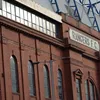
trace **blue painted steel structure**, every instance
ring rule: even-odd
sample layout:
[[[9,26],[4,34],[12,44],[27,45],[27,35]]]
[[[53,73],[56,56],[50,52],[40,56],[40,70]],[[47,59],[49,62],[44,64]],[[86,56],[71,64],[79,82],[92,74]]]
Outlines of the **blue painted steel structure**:
[[[81,20],[78,10],[77,5],[75,0],[66,0],[68,4],[68,6],[72,8],[73,10],[72,14],[73,13],[72,15],[74,15],[73,18],[74,16],[77,20]],[[71,3],[70,4],[70,2],[71,2]]]
[[[100,32],[100,23],[99,25],[100,22],[97,21],[100,20],[96,18],[99,16],[100,18],[99,14],[100,16],[100,11],[97,6],[98,5],[100,4],[100,1],[94,0],[94,2],[91,0],[62,0],[63,3],[64,1],[64,5],[67,5],[69,10],[67,10],[71,12],[68,14],[72,13],[70,14],[76,19],[80,21],[82,20],[81,17],[81,16],[85,16],[81,14],[83,13],[80,13],[80,10],[78,6],[79,3],[82,7],[85,13],[88,18],[88,19],[91,24],[90,26],[94,28],[95,29]],[[50,0],[51,3],[54,7],[55,5],[55,8],[57,13],[60,12],[61,7],[60,9],[59,4],[59,0]]]
[[[55,5],[56,11],[58,13],[60,11],[59,8],[57,1],[58,0],[50,0],[51,4],[54,5]]]
[[[96,6],[96,4],[100,3],[100,1],[95,3],[92,3],[91,0],[88,0],[88,3],[85,3],[84,0],[81,0],[80,2],[83,6],[87,8],[87,11],[86,12],[91,22],[93,28],[94,28],[99,31],[100,31],[100,26],[99,26],[95,15],[97,14],[95,13],[100,14],[100,10],[99,12]]]

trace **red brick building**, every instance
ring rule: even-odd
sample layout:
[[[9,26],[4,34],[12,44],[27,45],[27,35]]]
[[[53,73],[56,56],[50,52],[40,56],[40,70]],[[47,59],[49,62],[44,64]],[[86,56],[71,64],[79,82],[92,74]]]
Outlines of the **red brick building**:
[[[70,16],[67,16],[63,14],[58,15],[38,5],[34,4],[34,8],[33,10],[29,4],[26,8],[27,3],[24,5],[14,1],[10,1],[10,2],[2,0],[2,6],[0,12],[0,60],[0,100],[100,100],[100,82],[99,78],[100,74],[99,69],[99,52],[100,48],[99,47],[100,37],[100,33],[79,22],[74,19]]]

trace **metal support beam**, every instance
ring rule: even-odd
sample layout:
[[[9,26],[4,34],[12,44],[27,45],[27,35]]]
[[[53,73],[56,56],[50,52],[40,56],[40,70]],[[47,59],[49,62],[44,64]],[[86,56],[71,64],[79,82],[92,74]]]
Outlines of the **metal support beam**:
[[[59,7],[57,1],[58,0],[50,0],[51,4],[55,6],[57,14],[58,12],[59,14],[60,9],[59,11]]]
[[[91,1],[92,0],[88,0],[88,3],[85,3],[84,0],[82,1],[84,2],[80,2],[85,9],[88,17],[91,23],[93,28],[99,31],[100,31],[100,29],[95,15],[97,14],[95,13],[96,11],[98,15],[100,13],[97,9],[95,5],[99,3],[100,3],[100,2],[97,2],[92,4]],[[87,9],[87,10],[86,11],[86,9]],[[95,11],[94,12],[94,10],[95,10]]]
[[[76,1],[74,0],[67,0],[68,5],[70,8],[71,9],[75,12],[71,12],[74,18],[78,20],[81,20],[78,9],[76,3]],[[70,4],[70,2],[71,2],[71,3]],[[71,10],[70,9],[70,11],[71,11]]]

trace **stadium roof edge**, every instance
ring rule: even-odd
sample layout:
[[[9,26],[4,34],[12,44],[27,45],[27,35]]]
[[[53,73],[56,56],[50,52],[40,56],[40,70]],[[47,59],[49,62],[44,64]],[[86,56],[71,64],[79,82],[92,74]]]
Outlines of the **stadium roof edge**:
[[[62,23],[62,16],[56,13],[49,10],[50,9],[45,8],[33,1],[25,0],[14,0],[30,8],[36,10],[34,11],[38,11],[38,12],[43,14],[61,23]]]

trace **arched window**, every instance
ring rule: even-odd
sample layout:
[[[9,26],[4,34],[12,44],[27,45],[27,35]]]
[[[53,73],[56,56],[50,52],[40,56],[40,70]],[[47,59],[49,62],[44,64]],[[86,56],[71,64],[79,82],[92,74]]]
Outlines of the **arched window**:
[[[98,100],[97,97],[98,99],[97,94],[96,88],[93,82],[89,80],[86,80],[85,83],[85,90],[86,100]]]
[[[50,83],[49,76],[49,72],[46,65],[45,67],[44,65],[44,86],[45,94],[45,98],[50,98]]]
[[[85,90],[86,100],[89,100],[89,94],[88,87],[89,89],[88,85],[88,81],[86,79],[85,84]]]
[[[63,100],[63,85],[62,78],[62,74],[60,69],[58,69],[58,88],[59,96],[59,100]]]
[[[76,79],[76,84],[77,96],[77,100],[82,100],[81,93],[81,80],[77,78]]]
[[[83,74],[81,70],[80,69],[76,69],[73,73],[74,74],[74,78],[76,83],[76,88],[77,100],[82,100],[81,89],[82,76]]]
[[[29,87],[30,95],[35,96],[36,95],[35,88],[35,80],[34,67],[31,61],[28,61],[28,75],[29,83]]]
[[[16,56],[11,56],[10,59],[11,72],[12,86],[12,91],[15,93],[19,92],[19,86],[18,83],[19,85],[18,80],[18,72],[17,65],[17,61],[15,57]]]
[[[94,86],[92,82],[89,83],[90,91],[90,100],[95,100],[94,97]]]

